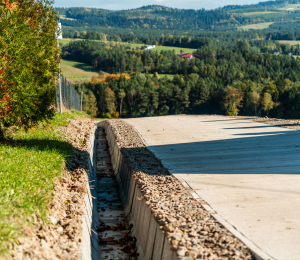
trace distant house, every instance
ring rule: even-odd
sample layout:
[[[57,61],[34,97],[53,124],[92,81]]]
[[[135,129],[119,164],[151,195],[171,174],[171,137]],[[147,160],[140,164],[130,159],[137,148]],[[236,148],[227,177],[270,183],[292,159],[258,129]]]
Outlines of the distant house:
[[[149,46],[144,49],[146,51],[148,51],[155,48],[156,46],[154,44],[153,46]]]
[[[192,53],[189,53],[183,56],[183,57],[187,59],[188,60],[195,58],[194,57]]]
[[[275,55],[279,55],[281,53],[278,51],[274,51],[273,54]]]
[[[176,55],[180,58],[185,58],[189,60],[195,57],[192,55],[194,54],[190,53],[181,52]]]

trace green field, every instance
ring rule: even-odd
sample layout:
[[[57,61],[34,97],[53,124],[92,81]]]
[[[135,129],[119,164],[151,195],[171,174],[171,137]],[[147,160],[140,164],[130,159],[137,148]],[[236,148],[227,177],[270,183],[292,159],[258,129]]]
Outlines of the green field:
[[[242,13],[244,16],[250,16],[255,15],[266,14],[275,13],[279,13],[277,12],[263,11],[265,12],[256,12]]]
[[[300,44],[300,41],[295,41],[283,40],[279,40],[280,43],[294,45]]]
[[[170,51],[175,50],[176,53],[181,51],[182,50],[184,52],[191,53],[197,50],[198,49],[184,48],[179,47],[165,46],[156,46],[156,48],[151,51],[153,51],[172,50]],[[118,44],[123,45],[129,46],[132,47],[139,47],[144,46],[146,45],[145,44],[126,43],[124,43],[126,42],[117,42]],[[58,41],[61,43],[66,44],[67,44],[72,41],[77,40],[82,40],[80,39],[74,39],[68,38],[64,38]],[[147,45],[146,46],[150,46],[151,45]]]
[[[64,39],[60,39],[59,42],[60,43],[67,44],[72,41],[78,40],[82,40],[80,39],[76,39],[66,38],[62,38]]]
[[[159,74],[159,78],[162,78],[166,76],[167,77],[172,80],[173,79],[175,75],[173,74]],[[155,74],[150,74],[150,72],[148,75],[152,76]]]
[[[98,75],[98,71],[97,71],[92,67],[84,63],[73,61],[66,60],[62,60],[61,65],[62,74],[67,78],[73,83],[78,82],[90,81],[93,76],[97,76]]]
[[[279,8],[279,10],[291,11],[295,11],[293,10],[298,9],[299,6],[300,8],[300,4],[288,4],[288,5],[282,8]]]
[[[270,25],[274,23],[275,22],[268,22],[266,23],[252,24],[239,27],[236,27],[241,30],[257,29],[265,29],[269,27]]]

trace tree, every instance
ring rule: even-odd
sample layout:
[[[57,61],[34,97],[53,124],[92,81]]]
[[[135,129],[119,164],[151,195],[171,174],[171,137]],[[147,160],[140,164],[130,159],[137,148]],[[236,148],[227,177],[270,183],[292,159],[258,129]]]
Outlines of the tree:
[[[110,115],[112,115],[114,111],[115,113],[116,107],[116,99],[114,91],[111,88],[107,87],[105,89],[105,108]]]
[[[268,93],[264,93],[263,98],[261,104],[262,104],[262,108],[266,113],[268,117],[269,111],[273,108],[274,104],[274,101],[273,103],[271,94]]]
[[[257,114],[257,106],[259,105],[260,99],[260,95],[257,91],[253,90],[255,91],[251,91],[249,97],[249,102],[252,106],[253,108],[254,106],[255,113],[255,117]]]
[[[249,44],[247,40],[238,40],[237,43],[237,48],[241,50],[249,50]]]
[[[225,109],[226,109],[226,114],[235,116],[238,115],[239,109],[237,108],[242,106],[241,102],[243,101],[244,93],[240,90],[237,88],[233,87],[229,87],[224,90],[224,100],[223,104]]]
[[[119,94],[118,92],[118,97],[120,100],[120,117],[122,113],[122,108],[123,100],[126,95],[125,91],[123,90],[125,89],[120,89]]]
[[[50,119],[55,113],[54,103],[55,99],[55,83],[59,70],[59,51],[55,34],[58,19],[59,19],[48,0],[19,0],[14,2],[13,0],[7,0],[0,5],[0,95],[0,138],[3,138],[5,129],[13,125],[27,128],[38,123],[39,121]]]
[[[91,116],[94,117],[97,115],[97,111],[98,111],[96,98],[92,91],[88,91],[88,93],[83,95],[83,111],[84,111]]]
[[[103,41],[107,41],[107,38],[105,34],[104,33],[100,33],[100,40]]]

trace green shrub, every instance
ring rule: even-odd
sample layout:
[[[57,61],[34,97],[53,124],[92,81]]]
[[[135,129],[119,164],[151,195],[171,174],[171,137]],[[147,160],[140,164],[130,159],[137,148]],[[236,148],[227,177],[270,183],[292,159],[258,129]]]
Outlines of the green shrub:
[[[59,62],[59,51],[55,34],[58,17],[53,10],[48,0],[42,0],[38,1],[32,0],[5,0],[0,7],[0,104],[0,137],[1,139],[6,128],[14,125],[28,127],[35,125],[41,120],[52,118],[55,111],[54,105],[55,97],[55,80],[59,70],[58,66]]]

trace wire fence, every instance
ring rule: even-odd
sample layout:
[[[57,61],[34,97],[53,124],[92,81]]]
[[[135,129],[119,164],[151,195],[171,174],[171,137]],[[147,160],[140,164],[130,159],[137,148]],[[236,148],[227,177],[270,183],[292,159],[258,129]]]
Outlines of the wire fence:
[[[64,76],[60,75],[61,86],[62,106],[63,111],[68,110],[75,110],[80,111],[81,109],[81,100],[80,96],[76,90],[73,87],[71,83],[67,81],[67,80]],[[57,83],[56,86],[56,107],[58,111],[60,110],[60,106],[59,89],[59,83]]]

